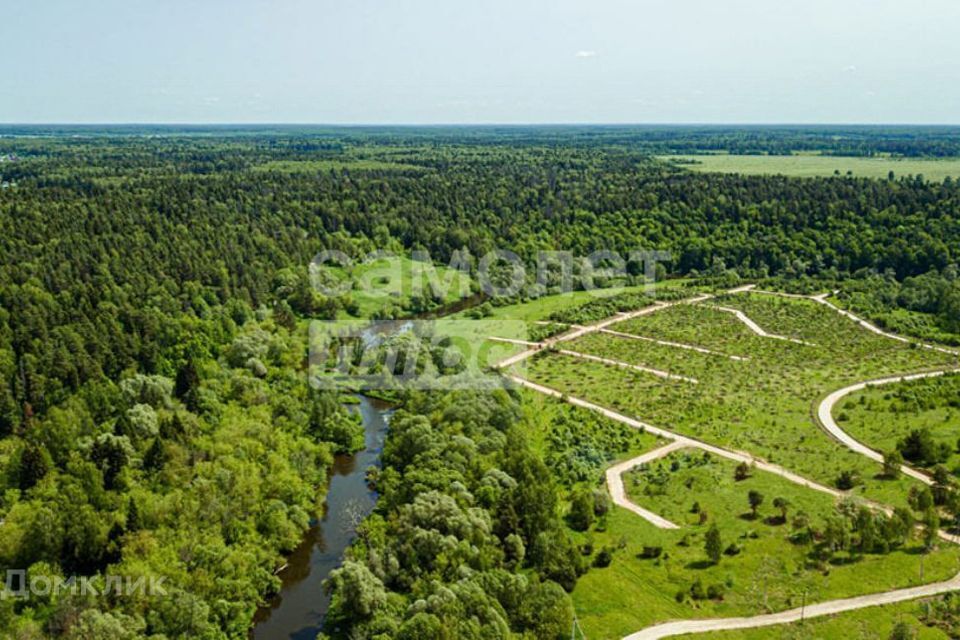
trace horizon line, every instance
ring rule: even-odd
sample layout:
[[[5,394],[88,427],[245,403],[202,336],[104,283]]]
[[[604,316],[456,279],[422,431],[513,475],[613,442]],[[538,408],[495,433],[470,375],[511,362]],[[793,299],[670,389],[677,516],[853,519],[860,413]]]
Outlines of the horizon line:
[[[91,127],[95,126],[110,127],[154,126],[161,127],[307,127],[352,128],[396,127],[407,128],[474,127],[669,127],[846,127],[960,127],[960,123],[888,122],[760,122],[740,121],[718,122],[576,122],[445,122],[420,123],[400,122],[393,123],[361,122],[340,123],[328,122],[272,122],[268,121],[246,122],[219,121],[215,122],[165,121],[124,121],[102,122],[81,121],[71,122],[44,121],[40,122],[0,122],[0,127]]]

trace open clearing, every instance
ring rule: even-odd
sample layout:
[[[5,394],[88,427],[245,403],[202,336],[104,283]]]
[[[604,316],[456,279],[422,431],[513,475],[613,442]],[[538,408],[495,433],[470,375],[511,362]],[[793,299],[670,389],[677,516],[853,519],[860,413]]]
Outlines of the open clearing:
[[[404,256],[386,255],[382,257],[367,260],[345,267],[333,263],[324,265],[319,281],[332,291],[342,291],[349,294],[356,306],[355,316],[363,318],[377,318],[403,316],[428,310],[429,305],[450,305],[471,294],[476,286],[468,274],[448,267],[414,260]]]
[[[842,446],[817,425],[814,411],[831,391],[865,379],[956,367],[956,355],[885,336],[815,300],[739,292],[685,303],[658,306],[654,311],[595,323],[591,330],[567,334],[573,338],[531,350],[526,376],[549,388],[641,420],[674,433],[766,459],[829,487],[842,487],[841,474],[854,478],[855,486],[847,495],[866,497],[874,504],[904,506],[907,490],[919,482],[912,478],[882,479],[880,464]],[[653,471],[623,475],[624,488],[638,510],[615,508],[598,529],[583,535],[591,544],[618,549],[609,568],[589,572],[573,593],[580,621],[589,637],[619,637],[667,620],[746,617],[795,608],[803,592],[823,611],[834,611],[829,601],[873,593],[866,601],[837,602],[838,611],[952,588],[958,558],[958,547],[943,544],[934,554],[922,554],[915,539],[889,554],[860,553],[825,563],[796,541],[787,523],[762,514],[756,519],[746,518],[749,482],[766,494],[767,510],[778,496],[814,520],[834,513],[837,499],[762,470],[740,483],[733,480],[734,462],[671,447],[667,458],[649,463]],[[703,533],[715,521],[724,533],[724,546],[735,541],[740,551],[716,565],[704,561]],[[655,376],[622,363],[698,378],[699,385]],[[723,597],[690,599],[698,578],[703,589],[712,585]],[[893,590],[941,581],[919,593]],[[592,361],[562,353],[563,349],[598,357]],[[656,559],[644,557],[648,547],[663,547]],[[709,512],[705,520],[695,510]]]
[[[868,388],[850,395],[841,402],[834,415],[842,429],[862,443],[878,451],[890,451],[896,448],[898,443],[912,432],[918,430],[928,430],[934,441],[944,447],[947,454],[942,461],[951,471],[960,468],[960,454],[958,450],[960,435],[960,374],[915,380]],[[917,463],[917,467],[930,466]]]
[[[861,481],[853,493],[888,505],[903,505],[913,479],[880,480],[881,465],[841,446],[816,425],[813,408],[831,392],[862,380],[955,366],[955,356],[911,346],[866,331],[848,318],[810,300],[795,300],[759,294],[738,294],[722,298],[722,305],[741,310],[766,331],[817,344],[812,346],[758,336],[733,315],[704,305],[678,305],[613,325],[614,330],[671,341],[698,345],[721,353],[749,358],[737,360],[597,332],[563,344],[565,348],[694,378],[700,383],[692,385],[543,350],[527,365],[529,377],[536,382],[691,437],[729,448],[745,451],[832,487],[844,471],[856,474]]]
[[[890,554],[838,554],[832,561],[816,562],[812,545],[790,540],[798,531],[791,520],[802,513],[815,523],[833,515],[836,502],[831,496],[806,489],[769,473],[755,470],[748,479],[734,480],[735,463],[690,449],[674,452],[642,469],[624,475],[624,485],[632,501],[680,526],[678,530],[661,530],[628,510],[616,510],[611,516],[606,531],[590,533],[595,546],[626,544],[608,569],[595,569],[582,578],[574,593],[578,617],[588,638],[618,638],[660,621],[689,618],[725,618],[789,609],[800,605],[805,590],[808,603],[920,585],[921,549],[917,540]],[[947,544],[938,551],[924,556],[924,582],[946,580],[956,572],[960,549]],[[704,535],[712,523],[718,525],[725,548],[735,544],[740,551],[714,565],[705,560]],[[723,590],[722,599],[676,600],[678,592],[688,593],[698,579],[706,590],[713,584]],[[748,502],[749,491],[759,491],[765,498],[754,520]],[[783,522],[773,502],[777,497],[788,500],[787,521]],[[662,547],[664,553],[656,559],[642,559],[644,547]]]
[[[887,178],[890,171],[894,172],[896,177],[922,174],[926,180],[942,181],[947,177],[960,178],[960,159],[916,159],[870,158],[810,155],[770,156],[766,155],[717,155],[689,155],[661,156],[660,158],[691,170],[703,172],[738,173],[756,175],[782,175],[792,177],[811,177],[834,176],[836,171],[845,176],[849,170],[854,177]]]

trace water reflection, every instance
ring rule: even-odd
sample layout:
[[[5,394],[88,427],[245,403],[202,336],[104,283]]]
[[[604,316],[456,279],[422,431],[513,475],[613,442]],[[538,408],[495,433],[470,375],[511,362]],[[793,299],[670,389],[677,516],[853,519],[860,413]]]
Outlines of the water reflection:
[[[320,629],[329,604],[329,598],[321,585],[332,570],[340,564],[344,551],[355,538],[357,524],[373,510],[377,495],[367,487],[365,476],[367,467],[378,465],[386,432],[390,406],[385,403],[362,396],[356,408],[361,414],[366,436],[365,449],[356,455],[337,455],[331,469],[324,515],[306,533],[302,542],[288,557],[286,566],[280,574],[283,584],[279,594],[256,612],[250,637],[256,640],[314,640]]]

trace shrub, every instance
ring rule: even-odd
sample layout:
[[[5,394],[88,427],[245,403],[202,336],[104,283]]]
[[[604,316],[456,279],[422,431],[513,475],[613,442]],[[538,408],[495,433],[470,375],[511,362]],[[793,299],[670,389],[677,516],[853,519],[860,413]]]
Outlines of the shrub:
[[[661,556],[663,552],[663,548],[660,546],[647,546],[645,545],[639,555],[640,558],[645,559],[653,559],[657,558]]]
[[[707,598],[707,593],[704,588],[702,581],[699,579],[695,580],[690,589],[690,594],[692,599],[697,600],[703,600]]]
[[[721,584],[710,584],[707,589],[707,595],[708,599],[713,600],[722,600],[725,592],[725,587]]]
[[[845,491],[850,490],[859,485],[862,481],[858,473],[854,470],[844,470],[839,476],[836,482],[837,488]]]
[[[613,555],[612,550],[605,546],[597,555],[594,559],[593,566],[599,568],[606,568],[611,564]]]

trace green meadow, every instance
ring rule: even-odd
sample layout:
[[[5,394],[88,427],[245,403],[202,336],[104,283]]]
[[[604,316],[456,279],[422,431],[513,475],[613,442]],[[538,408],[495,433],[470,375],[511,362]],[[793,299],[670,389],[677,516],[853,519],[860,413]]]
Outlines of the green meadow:
[[[890,638],[895,626],[900,623],[906,624],[915,635],[913,640],[946,640],[952,636],[937,628],[925,626],[921,619],[926,600],[921,600],[867,608],[830,616],[808,619],[803,622],[744,630],[684,635],[676,638],[686,640],[834,640],[841,638],[848,640],[884,640]]]
[[[855,177],[872,178],[887,178],[891,170],[897,177],[923,175],[926,180],[942,181],[947,177],[960,178],[960,158],[940,159],[904,159],[885,157],[855,157],[812,155],[739,155],[717,154],[713,155],[687,155],[659,156],[664,160],[690,170],[702,172],[737,173],[752,175],[781,175],[791,177],[816,177],[851,174]]]
[[[650,374],[555,353],[541,353],[528,366],[528,375],[535,381],[663,427],[722,446],[747,452],[833,487],[844,471],[859,479],[853,494],[892,505],[903,505],[912,482],[906,478],[880,479],[881,465],[841,447],[817,426],[813,416],[816,405],[831,391],[865,379],[950,366],[955,358],[874,335],[833,311],[809,301],[778,298],[756,294],[738,294],[715,302],[740,309],[767,331],[812,342],[811,346],[757,336],[735,317],[706,304],[682,304],[612,326],[618,331],[694,345],[747,359],[738,360],[604,334],[593,335],[563,344],[566,348],[698,379],[698,384],[659,378]]]
[[[950,455],[943,461],[952,471],[960,467],[960,454],[958,450],[960,435],[960,374],[941,376],[871,387],[847,396],[835,410],[834,416],[840,426],[852,436],[874,449],[885,452],[895,450],[899,442],[914,431],[929,431],[933,441],[944,446]]]
[[[841,552],[828,560],[818,560],[811,544],[794,540],[798,530],[794,520],[798,515],[818,524],[839,510],[833,497],[809,490],[769,473],[754,471],[746,480],[735,480],[736,463],[686,449],[624,475],[625,486],[632,501],[680,525],[680,530],[660,530],[631,512],[615,508],[600,527],[580,536],[597,548],[608,546],[615,549],[610,567],[592,569],[579,582],[573,595],[578,617],[588,638],[617,638],[659,622],[678,619],[755,615],[800,606],[805,594],[809,603],[921,584],[920,571],[923,562],[923,582],[947,579],[957,571],[960,549],[946,544],[930,554],[922,554],[919,540],[911,539],[901,548],[888,554]],[[705,535],[711,526],[717,525],[725,552],[717,564],[710,562],[705,551]],[[760,492],[764,499],[754,518],[747,497],[751,491]],[[695,583],[714,592],[714,597],[694,597]],[[773,501],[779,498],[788,502],[786,522]],[[645,548],[660,548],[659,557],[645,557]]]

